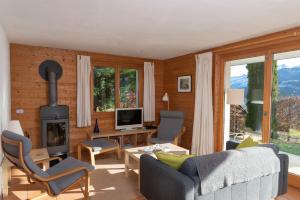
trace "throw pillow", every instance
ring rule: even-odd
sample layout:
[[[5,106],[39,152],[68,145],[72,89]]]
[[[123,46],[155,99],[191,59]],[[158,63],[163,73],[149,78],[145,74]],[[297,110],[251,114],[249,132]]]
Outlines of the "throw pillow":
[[[247,138],[238,145],[236,149],[244,148],[249,147],[257,146],[258,144],[258,142],[253,140],[251,136],[250,136]]]
[[[177,170],[180,168],[183,163],[187,158],[193,157],[196,155],[178,155],[170,153],[167,153],[160,151],[156,152],[154,152],[158,160],[159,160],[165,164]]]

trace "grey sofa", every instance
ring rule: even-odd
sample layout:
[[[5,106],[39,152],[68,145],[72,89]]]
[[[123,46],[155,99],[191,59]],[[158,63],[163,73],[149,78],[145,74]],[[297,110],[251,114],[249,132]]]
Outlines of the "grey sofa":
[[[148,155],[142,155],[140,161],[140,191],[146,199],[151,200],[270,200],[277,196],[278,196],[287,192],[288,159],[286,155],[277,153],[279,152],[277,146],[270,144],[266,145],[262,145],[272,148],[276,153],[280,161],[280,172],[257,178],[250,181],[229,186],[218,190],[208,194],[202,195],[199,191],[200,185],[197,170],[190,158],[186,160],[178,171],[173,169]],[[228,141],[226,146],[228,151],[230,149],[235,149],[238,143],[230,141]]]

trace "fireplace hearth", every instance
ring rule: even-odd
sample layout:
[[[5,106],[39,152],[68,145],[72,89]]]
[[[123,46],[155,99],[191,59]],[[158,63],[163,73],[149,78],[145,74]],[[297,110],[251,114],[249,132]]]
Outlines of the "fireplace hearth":
[[[40,65],[39,69],[39,73],[43,79],[49,82],[49,105],[41,106],[40,109],[41,131],[41,139],[42,147],[47,148],[49,155],[54,156],[67,155],[69,148],[69,107],[65,105],[57,105],[57,81],[62,75],[62,69],[59,63],[55,61],[51,60],[46,60]]]
[[[49,106],[42,106],[40,109],[41,126],[42,140],[42,145],[43,147],[48,149],[48,153],[51,155],[62,155],[68,153],[69,135],[69,110],[68,106],[65,106],[62,105],[53,107]]]

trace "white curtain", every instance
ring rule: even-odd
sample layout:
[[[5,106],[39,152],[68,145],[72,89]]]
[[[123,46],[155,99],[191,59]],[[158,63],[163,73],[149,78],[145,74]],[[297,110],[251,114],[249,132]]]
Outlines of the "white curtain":
[[[90,57],[88,56],[84,56],[78,55],[77,58],[77,127],[86,127],[91,126],[91,114],[90,95],[90,76],[91,70]]]
[[[215,152],[214,151],[213,130],[213,118],[212,95],[212,52],[209,52],[197,55],[196,56],[196,77],[195,102],[194,119],[193,128],[192,149],[192,153],[198,155],[203,155]]]
[[[151,122],[155,121],[155,87],[154,68],[154,63],[152,62],[144,62],[144,100],[143,104],[144,108],[144,121],[147,122]]]

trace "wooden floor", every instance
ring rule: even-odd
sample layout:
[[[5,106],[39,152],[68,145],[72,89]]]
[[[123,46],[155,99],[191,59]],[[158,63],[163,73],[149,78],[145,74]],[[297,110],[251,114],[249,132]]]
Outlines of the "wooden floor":
[[[137,189],[137,175],[132,172],[127,179],[124,175],[124,160],[117,160],[113,154],[109,154],[102,156],[98,157],[96,161],[96,170],[92,175],[91,180],[90,193],[91,199],[114,200],[142,200],[144,199],[139,193]],[[23,173],[16,169],[12,171],[12,175],[11,186],[8,197],[4,198],[6,200],[23,200],[34,197],[41,193],[40,188],[36,185],[28,184],[27,180]],[[39,199],[46,200],[50,199],[67,200],[78,200],[84,198],[79,188],[74,188],[74,189],[65,194],[58,196],[57,198],[45,197]],[[300,190],[299,190],[289,186],[288,193],[280,197],[276,198],[276,200],[300,200]]]

